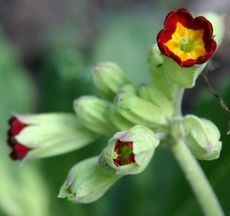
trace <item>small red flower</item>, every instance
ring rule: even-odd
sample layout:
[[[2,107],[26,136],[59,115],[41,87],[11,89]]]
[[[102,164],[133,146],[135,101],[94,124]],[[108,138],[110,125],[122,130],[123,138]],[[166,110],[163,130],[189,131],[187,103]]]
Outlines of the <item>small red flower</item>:
[[[9,145],[12,149],[12,151],[10,154],[11,158],[14,160],[23,159],[31,149],[22,144],[17,142],[15,138],[15,136],[19,134],[27,125],[19,121],[16,117],[13,117],[9,120],[10,128],[8,132],[8,139],[7,141]]]
[[[130,164],[135,162],[135,160],[133,152],[133,142],[125,142],[118,140],[116,143],[114,150],[117,154],[117,156],[114,160],[113,158],[114,164],[118,167],[124,165]]]
[[[205,62],[210,58],[211,58],[215,51],[217,46],[215,41],[213,38],[213,28],[211,23],[203,16],[199,16],[194,18],[188,10],[184,9],[178,9],[180,10],[170,12],[167,16],[164,23],[164,28],[159,32],[157,37],[157,41],[159,48],[163,54],[174,59],[180,66],[185,67],[190,67],[196,64],[201,64]]]

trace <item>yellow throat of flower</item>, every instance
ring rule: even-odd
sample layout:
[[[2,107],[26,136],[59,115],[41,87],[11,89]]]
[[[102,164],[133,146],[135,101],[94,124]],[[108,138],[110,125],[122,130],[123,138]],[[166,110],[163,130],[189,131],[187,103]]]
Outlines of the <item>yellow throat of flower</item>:
[[[168,49],[181,59],[181,61],[185,61],[191,59],[197,60],[201,55],[202,56],[206,54],[205,45],[203,39],[203,35],[204,31],[202,30],[195,30],[184,27],[181,23],[177,23],[176,29],[174,33],[172,34],[172,38],[164,44],[164,45],[168,47]]]

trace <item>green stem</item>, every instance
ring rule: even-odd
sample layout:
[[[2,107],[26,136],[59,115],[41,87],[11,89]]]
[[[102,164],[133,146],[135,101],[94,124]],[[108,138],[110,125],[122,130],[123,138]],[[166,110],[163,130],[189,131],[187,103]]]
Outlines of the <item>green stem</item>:
[[[175,137],[174,135],[175,143],[172,147],[172,150],[177,160],[193,190],[205,214],[209,216],[220,216],[224,215],[223,210],[222,210],[217,198],[210,185],[199,164],[190,151],[185,142],[182,134],[179,134]],[[175,100],[174,106],[176,110],[176,117],[181,117],[181,103],[183,95],[184,90],[179,90],[177,98]]]
[[[181,112],[182,108],[182,100],[184,92],[184,89],[183,88],[179,88],[177,91],[177,94],[173,101],[176,114],[176,116],[181,117],[182,115],[182,110]]]
[[[219,216],[224,215],[224,214],[216,197],[209,183],[200,166],[197,161],[193,156],[187,146],[184,142],[183,139],[178,139],[178,141],[172,148],[172,150],[183,171],[185,174],[186,178],[189,182],[205,214],[205,215],[212,216]]]

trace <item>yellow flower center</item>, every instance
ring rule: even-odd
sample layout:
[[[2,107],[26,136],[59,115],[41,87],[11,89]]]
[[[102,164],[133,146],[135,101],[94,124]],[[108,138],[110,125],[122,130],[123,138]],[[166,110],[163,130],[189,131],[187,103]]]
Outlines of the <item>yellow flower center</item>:
[[[172,34],[172,38],[163,45],[169,47],[167,48],[181,59],[181,61],[185,61],[191,59],[197,60],[201,55],[202,56],[206,54],[205,45],[203,40],[203,36],[204,30],[197,30],[189,29],[185,27],[181,24],[177,23],[176,29],[174,33]]]

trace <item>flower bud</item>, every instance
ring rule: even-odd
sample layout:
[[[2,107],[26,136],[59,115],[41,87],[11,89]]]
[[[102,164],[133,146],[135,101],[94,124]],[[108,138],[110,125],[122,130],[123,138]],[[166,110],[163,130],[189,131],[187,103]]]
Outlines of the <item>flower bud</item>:
[[[83,96],[78,99],[74,101],[74,109],[81,123],[87,128],[97,133],[104,134],[109,134],[113,133],[114,129],[113,128],[109,123],[105,116],[109,106],[109,103],[94,96]]]
[[[31,159],[46,157],[61,154],[78,149],[88,144],[96,139],[96,134],[83,127],[79,122],[75,114],[39,114],[37,115],[16,115],[10,119],[10,129],[8,132],[8,143],[12,150],[10,155],[12,159],[19,160],[24,158]]]
[[[119,176],[115,176],[104,172],[98,164],[98,157],[94,157],[83,161],[75,165],[70,171],[66,180],[60,190],[58,197],[61,198],[66,198],[74,203],[89,203],[94,201],[100,198],[119,178]]]
[[[147,101],[148,101],[159,107],[164,114],[169,117],[173,115],[174,111],[174,109],[171,101],[156,87],[152,85],[151,85],[144,84],[139,87],[138,92],[139,96]]]
[[[165,68],[164,59],[156,43],[150,50],[148,56],[148,63],[150,68],[150,72],[155,86],[160,90],[171,100],[173,99],[177,92],[177,88],[179,88],[170,80],[165,72]]]
[[[116,133],[109,141],[108,146],[104,149],[99,158],[99,163],[104,170],[109,173],[117,175],[137,174],[143,171],[147,166],[152,157],[155,150],[159,143],[159,140],[155,136],[153,131],[144,126],[138,125],[130,129]]]
[[[116,129],[121,130],[125,130],[130,128],[134,126],[134,124],[129,121],[121,115],[120,115],[116,109],[113,105],[111,105],[108,110],[107,117],[110,122]]]
[[[197,159],[206,160],[210,160],[217,159],[219,156],[221,150],[222,144],[223,143],[219,140],[220,138],[220,133],[218,129],[211,121],[204,119],[199,118],[193,115],[188,115],[183,119],[183,124],[185,131],[186,138],[186,142],[190,148],[192,152]]]
[[[129,84],[129,81],[127,77],[120,67],[114,63],[108,62],[104,63],[101,63],[94,66],[92,70],[92,75],[94,83],[98,90],[107,97],[112,99],[117,93],[124,85]]]
[[[126,119],[131,122],[135,124],[139,124],[149,126],[147,127],[155,128],[163,125],[167,123],[167,117],[163,114],[161,108],[156,105],[152,103],[138,97],[136,95],[129,92],[125,92],[118,94],[118,95],[115,100],[115,105],[118,112],[121,115]]]

